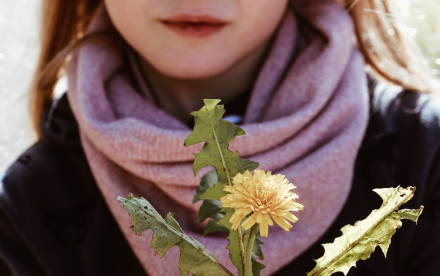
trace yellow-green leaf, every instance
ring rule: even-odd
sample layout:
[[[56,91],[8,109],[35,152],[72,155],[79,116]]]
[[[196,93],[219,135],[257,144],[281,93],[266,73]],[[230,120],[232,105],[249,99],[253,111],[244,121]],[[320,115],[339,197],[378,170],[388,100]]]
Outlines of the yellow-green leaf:
[[[405,210],[395,211],[402,205],[412,198],[414,194],[415,188],[411,187],[405,188],[400,187],[394,188],[377,189],[373,190],[382,198],[383,202],[382,206],[378,209],[372,211],[370,215],[364,220],[356,222],[354,226],[348,225],[342,228],[342,236],[335,239],[333,243],[329,244],[324,244],[325,252],[323,256],[317,260],[315,268],[306,275],[319,275],[324,276],[339,272],[347,274],[351,267],[356,266],[357,260],[367,260],[378,245],[386,256],[393,235],[402,225],[401,219],[409,219],[416,222],[423,209],[423,205],[419,210]]]

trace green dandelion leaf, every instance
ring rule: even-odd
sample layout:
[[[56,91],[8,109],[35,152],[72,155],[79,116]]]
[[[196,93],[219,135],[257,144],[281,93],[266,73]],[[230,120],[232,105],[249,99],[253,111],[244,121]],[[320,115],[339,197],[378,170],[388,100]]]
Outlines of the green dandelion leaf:
[[[356,222],[354,226],[348,225],[342,228],[342,236],[335,239],[333,243],[329,244],[324,244],[325,252],[323,256],[317,260],[315,268],[306,275],[311,276],[321,276],[330,275],[337,272],[342,272],[345,276],[351,268],[356,266],[358,260],[367,260],[379,245],[385,256],[391,243],[391,239],[396,230],[402,226],[401,219],[408,219],[416,222],[423,209],[423,205],[417,210],[396,210],[403,204],[410,200],[414,194],[415,188],[411,187],[405,188],[400,187],[395,188],[375,189],[374,191],[382,198],[383,202],[382,206],[378,209],[372,211],[370,215],[364,220]]]

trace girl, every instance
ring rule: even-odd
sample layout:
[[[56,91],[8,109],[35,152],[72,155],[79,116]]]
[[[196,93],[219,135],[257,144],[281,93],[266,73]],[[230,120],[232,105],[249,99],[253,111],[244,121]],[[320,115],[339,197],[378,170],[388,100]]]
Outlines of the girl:
[[[389,12],[389,2],[366,0],[343,3],[336,0],[208,0],[121,0],[55,1],[43,1],[42,49],[32,92],[32,115],[40,140],[11,165],[2,182],[0,193],[0,273],[7,275],[177,275],[178,249],[172,249],[160,260],[148,246],[150,231],[139,237],[132,233],[128,216],[114,197],[130,193],[147,198],[161,214],[173,211],[185,232],[199,239],[231,269],[224,236],[201,237],[203,227],[196,222],[198,206],[191,201],[199,182],[192,175],[192,154],[197,148],[183,148],[183,140],[191,131],[190,112],[201,107],[203,98],[220,98],[224,103],[230,120],[240,124],[248,134],[237,139],[232,146],[247,158],[260,163],[260,168],[284,174],[295,183],[305,210],[299,215],[300,221],[289,234],[273,228],[263,247],[266,268],[261,272],[265,275],[303,275],[314,267],[314,260],[322,254],[322,243],[333,241],[342,226],[363,218],[373,209],[380,207],[380,199],[370,189],[384,187],[417,186],[416,196],[407,207],[426,206],[418,225],[406,224],[395,236],[386,260],[378,253],[351,271],[349,275],[433,275],[439,271],[440,239],[437,234],[440,227],[439,155],[440,137],[438,102],[417,90],[427,92],[432,89],[404,44],[390,18],[380,16],[381,12]],[[53,100],[53,87],[61,73],[68,75],[69,91],[57,100]],[[384,86],[385,81],[399,86]],[[370,74],[366,73],[365,64],[369,65]]]

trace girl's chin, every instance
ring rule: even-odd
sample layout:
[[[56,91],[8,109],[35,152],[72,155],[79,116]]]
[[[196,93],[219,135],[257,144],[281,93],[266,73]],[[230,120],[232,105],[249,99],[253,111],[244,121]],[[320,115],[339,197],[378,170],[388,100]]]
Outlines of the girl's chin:
[[[213,78],[222,74],[224,70],[203,70],[205,71],[197,70],[176,70],[175,68],[172,70],[165,70],[161,72],[163,74],[169,77],[177,79],[188,80],[201,80],[206,79]]]
[[[212,78],[220,75],[230,67],[228,65],[222,62],[217,63],[211,61],[209,64],[203,63],[198,63],[190,60],[188,61],[175,61],[171,63],[167,63],[162,66],[156,66],[156,69],[162,74],[172,78],[181,79],[192,79],[194,80],[199,79],[203,79]]]

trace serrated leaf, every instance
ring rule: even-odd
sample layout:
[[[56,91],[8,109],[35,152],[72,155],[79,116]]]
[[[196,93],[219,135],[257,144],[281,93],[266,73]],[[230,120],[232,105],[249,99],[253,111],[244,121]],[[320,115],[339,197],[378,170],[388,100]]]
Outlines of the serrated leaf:
[[[422,213],[424,208],[424,206],[421,206],[420,209],[415,210],[413,209],[404,209],[396,211],[401,217],[403,219],[411,220],[417,224],[418,220],[418,219]]]
[[[249,170],[247,171],[252,171],[258,168],[259,164],[259,163],[250,160],[242,159],[240,158],[238,162],[239,164],[239,171],[240,173],[244,173],[244,171]]]
[[[196,276],[201,275],[233,275],[227,269],[220,264],[215,256],[210,252],[199,242],[193,238],[185,234],[170,212],[164,219],[145,198],[134,198],[131,194],[127,198],[117,197],[117,199],[128,212],[132,221],[132,230],[137,235],[142,235],[142,232],[151,229],[153,232],[153,236],[151,246],[155,252],[159,257],[163,257],[170,248],[174,246],[178,247],[180,251],[180,257],[178,265],[181,275],[185,275],[192,274]]]
[[[244,270],[243,266],[242,257],[240,249],[239,238],[238,232],[236,231],[231,230],[231,224],[229,221],[234,212],[234,209],[230,208],[223,208],[224,216],[218,223],[220,225],[230,230],[230,231],[228,237],[229,243],[227,247],[229,251],[229,257],[236,267],[238,272],[238,275],[242,276],[244,274]]]
[[[162,258],[170,248],[176,245],[180,240],[179,236],[175,235],[167,235],[165,236],[162,231],[155,231],[153,234],[151,247],[152,247],[157,255]],[[169,213],[168,213],[165,219],[166,224],[167,223],[176,230],[182,233],[183,233],[182,229],[180,227],[175,219],[174,220],[173,214]],[[140,230],[141,232],[139,233],[142,233],[142,228],[139,227],[137,231]]]
[[[258,234],[255,239],[254,241],[253,254],[255,257],[256,258],[261,259],[259,260],[264,260],[264,256],[262,251],[261,249],[261,245],[264,244],[264,243],[260,235]]]
[[[218,214],[212,218],[208,221],[207,225],[204,230],[203,235],[205,237],[210,233],[216,232],[220,232],[229,233],[229,229],[228,229],[225,227],[218,224],[219,221],[222,217],[223,219],[223,214]]]
[[[229,150],[229,145],[237,136],[245,134],[244,130],[234,124],[227,121],[221,120],[225,112],[224,107],[219,104],[220,100],[204,100],[205,105],[199,110],[191,113],[194,117],[195,122],[193,131],[185,140],[183,145],[188,146],[204,142],[202,149],[199,153],[194,153],[195,159],[193,167],[193,172],[195,176],[201,168],[208,166],[214,167],[217,174],[217,181],[213,186],[211,185],[212,178],[207,178],[202,182],[194,200],[201,199],[205,200],[199,211],[199,220],[203,220],[209,217],[214,218],[216,214],[215,215],[213,202],[206,202],[206,200],[218,200],[223,196],[227,194],[223,189],[225,185],[231,185],[231,178],[239,172],[243,172],[246,170],[252,170],[258,167],[258,163],[248,160],[241,159],[238,152],[233,152]],[[236,232],[231,230],[228,237],[230,243],[227,248],[229,251],[229,256],[236,267],[239,275],[243,275],[243,264],[244,252],[241,252],[239,240],[244,238]],[[232,226],[228,221],[232,215],[233,210],[226,211],[222,209],[224,217],[220,219],[219,224],[224,227],[230,230]],[[209,231],[213,229],[211,219],[211,227]]]
[[[219,199],[227,193],[223,191],[224,185],[230,184],[231,178],[239,172],[245,171],[242,168],[254,168],[258,166],[258,163],[252,161],[241,159],[238,152],[233,152],[229,150],[229,145],[237,136],[245,134],[244,130],[232,123],[221,119],[225,112],[224,107],[218,104],[221,100],[204,99],[205,104],[200,110],[191,113],[194,117],[195,123],[193,132],[185,139],[184,144],[186,146],[192,145],[204,142],[202,149],[199,153],[194,153],[195,159],[193,167],[193,171],[196,176],[197,171],[206,166],[213,166],[217,172],[218,180],[216,184],[212,187],[208,187],[204,193],[199,197],[203,199]]]
[[[241,254],[240,255],[239,236],[236,231],[229,231],[228,239],[230,243],[228,244],[227,249],[229,249],[229,256],[231,260],[237,268],[239,275],[243,275],[244,271]],[[265,266],[257,261],[257,259],[264,260],[263,254],[260,246],[264,243],[259,235],[257,235],[254,241],[253,253],[252,262],[252,271],[254,276],[260,275],[260,272]],[[224,208],[222,209],[225,214],[218,223],[220,225],[229,230],[231,227],[230,219],[234,212],[234,209],[230,208]],[[243,235],[243,243],[247,244],[250,232],[251,231],[246,231]]]
[[[208,218],[212,218],[218,214],[222,207],[222,206],[219,200],[204,200],[200,208],[198,216],[198,221],[199,223],[203,221]]]
[[[196,276],[200,275],[206,276],[213,275],[211,276],[224,275],[228,275],[224,271],[217,269],[212,269],[216,267],[214,267],[212,262],[206,258],[200,258],[200,250],[188,243],[183,243],[179,246],[180,252],[180,257],[178,265],[180,271],[180,275],[185,276],[191,274]]]
[[[252,270],[253,276],[259,276],[262,269],[266,268],[265,267],[263,264],[258,262],[254,259],[252,259]]]
[[[201,200],[201,196],[208,188],[213,187],[218,181],[218,179],[217,172],[214,170],[210,172],[203,175],[199,186],[193,199],[193,203],[197,202],[197,201]]]
[[[378,209],[372,211],[370,215],[364,220],[356,222],[354,226],[348,225],[342,228],[342,236],[335,239],[333,243],[329,244],[324,244],[325,252],[323,256],[317,260],[315,268],[306,275],[330,275],[337,272],[342,272],[345,276],[351,268],[356,265],[357,260],[367,260],[378,245],[381,248],[385,256],[391,242],[391,237],[402,224],[401,219],[409,219],[416,221],[422,210],[423,206],[418,210],[405,210],[395,211],[402,205],[412,198],[414,194],[415,188],[411,187],[405,188],[400,187],[394,188],[377,189],[373,190],[382,198],[383,202],[382,206]]]

